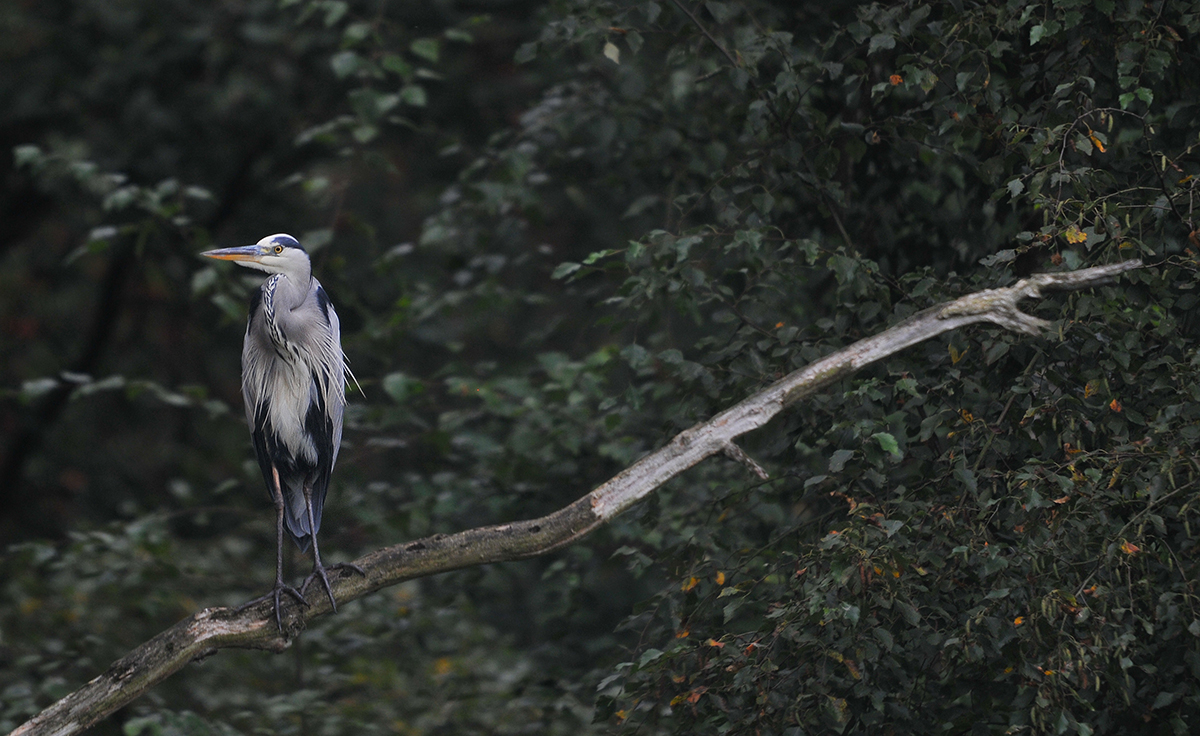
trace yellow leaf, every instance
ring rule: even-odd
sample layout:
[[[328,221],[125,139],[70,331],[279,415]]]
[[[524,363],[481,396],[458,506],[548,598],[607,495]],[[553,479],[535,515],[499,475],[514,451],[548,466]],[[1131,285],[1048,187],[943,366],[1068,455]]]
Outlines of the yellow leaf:
[[[1064,236],[1068,243],[1075,244],[1084,243],[1087,239],[1087,235],[1080,230],[1076,224],[1071,224],[1064,233]]]
[[[682,591],[687,592],[695,588],[699,581],[698,577],[692,576],[682,584]]]
[[[858,680],[862,679],[862,675],[858,667],[854,661],[847,658],[844,663],[847,668],[854,679]]]
[[[718,585],[724,585],[726,578],[725,573],[719,570],[716,575],[716,581]]]
[[[1021,626],[1024,622],[1024,618],[1023,616],[1019,616],[1014,619],[1014,622],[1013,622],[1015,626]]]

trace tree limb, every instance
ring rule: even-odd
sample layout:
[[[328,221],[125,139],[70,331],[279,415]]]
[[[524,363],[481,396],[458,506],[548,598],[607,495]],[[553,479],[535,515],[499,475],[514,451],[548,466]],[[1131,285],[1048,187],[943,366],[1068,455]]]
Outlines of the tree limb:
[[[762,426],[787,407],[867,365],[936,335],[978,322],[989,322],[1026,334],[1037,334],[1050,323],[1020,312],[1016,303],[1025,298],[1041,298],[1044,292],[1078,290],[1110,283],[1121,273],[1141,267],[1141,261],[1135,260],[1071,272],[1035,275],[1010,287],[977,292],[923,311],[874,336],[859,341],[790,374],[706,422],[683,431],[662,448],[646,456],[572,504],[539,519],[473,529],[455,534],[442,534],[376,551],[354,561],[366,575],[337,570],[330,580],[336,600],[344,603],[403,581],[482,564],[522,559],[544,554],[578,540],[649,495],[683,471],[716,454],[727,454],[763,478],[765,471],[732,442],[736,438]],[[16,729],[10,736],[69,736],[88,728],[189,663],[226,648],[254,648],[280,652],[309,621],[332,610],[325,596],[312,596],[312,607],[303,608],[284,596],[282,613],[285,632],[277,631],[270,600],[239,612],[223,607],[204,609],[164,631],[111,665],[108,670]]]

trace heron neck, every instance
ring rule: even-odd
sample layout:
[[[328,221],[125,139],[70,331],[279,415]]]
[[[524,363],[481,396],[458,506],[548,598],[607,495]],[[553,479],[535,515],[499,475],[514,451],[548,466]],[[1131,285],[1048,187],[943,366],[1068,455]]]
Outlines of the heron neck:
[[[279,312],[291,311],[303,304],[311,287],[311,275],[307,273],[290,276],[286,274],[278,273],[270,276],[263,285],[263,298],[264,306],[269,307],[270,311]]]
[[[302,273],[303,279],[301,283],[296,283],[295,277],[277,273],[269,277],[262,287],[262,307],[270,336],[275,344],[281,348],[287,346],[292,325],[292,311],[302,305],[311,286],[311,275]]]

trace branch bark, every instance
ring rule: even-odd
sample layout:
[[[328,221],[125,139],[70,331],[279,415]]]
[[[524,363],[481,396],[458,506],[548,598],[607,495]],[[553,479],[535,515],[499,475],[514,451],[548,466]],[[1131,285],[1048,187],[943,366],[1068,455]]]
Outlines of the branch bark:
[[[713,455],[722,453],[740,462],[762,478],[767,473],[733,443],[734,439],[766,424],[782,410],[867,365],[934,336],[977,322],[988,322],[1025,334],[1036,335],[1050,324],[1018,310],[1019,300],[1041,298],[1045,292],[1078,290],[1112,283],[1118,275],[1143,265],[1137,260],[1070,272],[1035,275],[1010,287],[982,291],[924,310],[881,333],[844,348],[790,374],[706,422],[681,432],[662,448],[646,456],[572,504],[539,519],[473,529],[453,534],[442,534],[376,551],[354,561],[366,575],[339,570],[330,577],[335,598],[343,603],[403,581],[482,564],[523,559],[543,554],[578,540],[649,495],[675,476]],[[282,652],[309,621],[332,610],[324,596],[312,595],[312,606],[304,609],[285,595],[282,612],[285,632],[277,631],[270,600],[239,612],[229,608],[207,608],[164,631],[111,665],[108,670],[16,729],[10,736],[69,736],[86,729],[188,664],[225,648],[251,648]]]

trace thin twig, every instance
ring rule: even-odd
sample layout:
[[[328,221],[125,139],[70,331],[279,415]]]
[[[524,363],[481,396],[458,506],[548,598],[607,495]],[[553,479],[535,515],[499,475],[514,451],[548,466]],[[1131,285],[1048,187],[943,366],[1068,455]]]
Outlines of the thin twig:
[[[740,67],[741,65],[707,29],[691,11],[684,6],[680,0],[672,0],[673,4],[690,19],[695,26],[715,45],[734,67]]]

